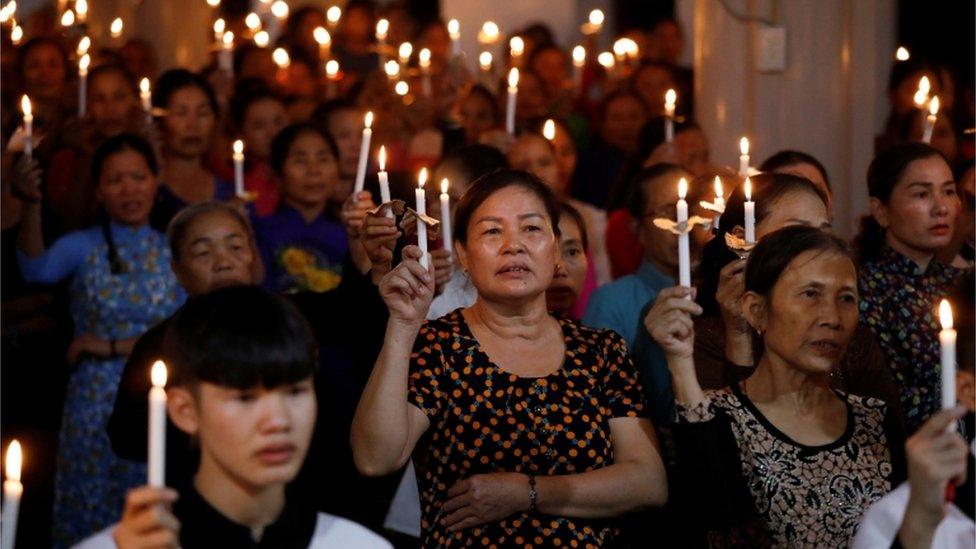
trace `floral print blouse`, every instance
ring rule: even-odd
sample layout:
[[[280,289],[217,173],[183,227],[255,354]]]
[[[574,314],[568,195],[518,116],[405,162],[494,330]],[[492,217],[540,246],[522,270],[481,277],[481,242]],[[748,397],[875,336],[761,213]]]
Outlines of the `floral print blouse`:
[[[887,359],[893,379],[899,390],[900,400],[909,434],[913,432],[941,407],[941,373],[938,308],[939,301],[947,295],[955,280],[963,271],[933,260],[923,273],[915,262],[887,246],[883,246],[877,260],[866,263],[861,269],[859,277],[860,301],[860,320],[872,330]]]
[[[601,547],[611,543],[617,533],[613,521],[552,516],[537,512],[516,514],[498,522],[450,533],[440,523],[448,491],[455,483],[478,473],[517,472],[542,476],[575,474],[611,466],[613,458],[609,419],[621,417],[637,417],[643,414],[642,392],[622,338],[612,331],[586,328],[566,319],[560,320],[566,349],[562,368],[546,376],[531,378],[507,373],[488,359],[458,309],[442,318],[426,322],[418,335],[410,365],[409,400],[427,416],[431,425],[414,451],[422,509],[422,547],[491,546]]]

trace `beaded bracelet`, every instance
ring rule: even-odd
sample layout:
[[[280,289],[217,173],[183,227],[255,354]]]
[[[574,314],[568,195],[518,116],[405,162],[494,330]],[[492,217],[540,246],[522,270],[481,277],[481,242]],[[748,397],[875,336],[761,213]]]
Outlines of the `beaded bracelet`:
[[[535,475],[528,475],[529,479],[529,485],[530,487],[529,494],[530,505],[529,512],[534,514],[537,510],[537,498],[536,479]]]

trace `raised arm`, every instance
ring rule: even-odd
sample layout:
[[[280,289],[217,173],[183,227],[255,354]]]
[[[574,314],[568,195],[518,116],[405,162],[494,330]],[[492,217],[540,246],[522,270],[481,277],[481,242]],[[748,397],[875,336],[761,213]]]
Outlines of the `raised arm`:
[[[676,402],[688,408],[694,408],[706,399],[696,375],[694,363],[694,325],[691,315],[701,314],[701,308],[692,301],[694,290],[682,287],[672,287],[661,291],[645,320],[648,331],[664,352],[671,376]]]

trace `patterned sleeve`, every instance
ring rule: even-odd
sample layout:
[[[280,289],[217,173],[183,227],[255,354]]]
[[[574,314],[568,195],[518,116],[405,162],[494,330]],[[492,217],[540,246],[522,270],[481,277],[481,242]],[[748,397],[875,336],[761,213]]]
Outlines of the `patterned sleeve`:
[[[638,376],[637,371],[629,355],[626,344],[621,336],[615,332],[607,330],[602,333],[605,341],[602,359],[605,365],[603,382],[604,392],[604,401],[602,405],[605,410],[606,416],[611,418],[622,417],[646,417],[644,395]]]
[[[448,334],[437,328],[438,322],[424,322],[416,339],[410,361],[410,373],[408,383],[408,391],[409,401],[418,408],[431,420],[440,414],[444,404],[444,394],[441,389],[441,380],[446,364],[446,360],[440,343],[448,338]]]

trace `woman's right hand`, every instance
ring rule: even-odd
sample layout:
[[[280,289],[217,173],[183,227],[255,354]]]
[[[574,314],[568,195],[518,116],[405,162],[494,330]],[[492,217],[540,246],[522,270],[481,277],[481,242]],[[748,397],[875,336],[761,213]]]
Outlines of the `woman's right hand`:
[[[699,315],[702,311],[701,307],[693,301],[695,289],[684,287],[670,287],[659,292],[654,304],[647,314],[644,320],[645,327],[650,335],[658,344],[669,359],[689,359],[693,357],[694,349],[694,324],[691,315]]]
[[[14,166],[14,170],[12,186],[13,193],[21,199],[31,203],[39,203],[42,199],[41,185],[42,183],[42,173],[38,160],[34,158],[29,159],[25,156],[21,156]]]
[[[716,297],[726,327],[738,334],[751,334],[750,326],[742,314],[742,310],[739,301],[744,292],[744,273],[746,265],[746,259],[738,259],[731,262],[720,271]]]
[[[391,271],[394,252],[398,239],[403,235],[397,227],[395,218],[391,217],[372,215],[367,215],[363,218],[359,233],[359,238],[371,263],[373,273],[385,274]]]
[[[433,269],[426,269],[420,264],[421,252],[417,246],[406,246],[403,251],[403,259],[397,267],[383,277],[379,285],[379,291],[390,312],[390,320],[412,326],[419,326],[425,319],[434,295],[434,276]]]
[[[143,486],[129,491],[121,520],[115,528],[112,536],[117,549],[176,548],[180,546],[179,534],[180,524],[170,510],[170,505],[177,500],[178,494],[174,489]]]

